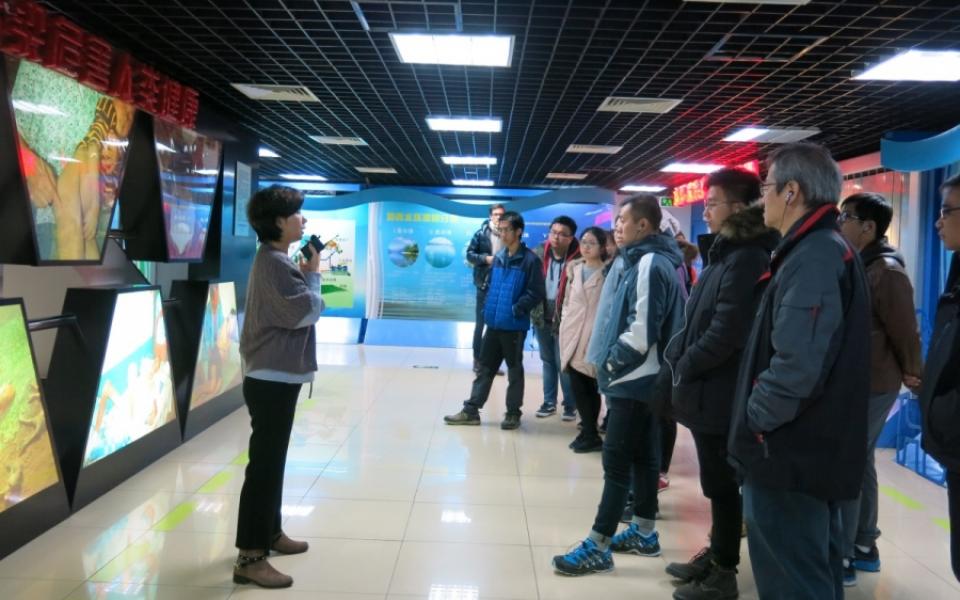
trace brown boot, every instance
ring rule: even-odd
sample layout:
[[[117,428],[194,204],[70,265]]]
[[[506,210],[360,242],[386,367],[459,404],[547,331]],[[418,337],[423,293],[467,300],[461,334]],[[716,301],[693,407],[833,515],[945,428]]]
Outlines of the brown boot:
[[[298,554],[306,552],[308,549],[308,543],[304,541],[296,541],[289,538],[285,533],[281,532],[270,549],[281,554]]]
[[[266,560],[266,556],[262,555],[253,557],[241,555],[234,566],[233,581],[237,584],[245,584],[252,583],[264,588],[282,588],[291,587],[293,583],[293,578],[278,571]]]

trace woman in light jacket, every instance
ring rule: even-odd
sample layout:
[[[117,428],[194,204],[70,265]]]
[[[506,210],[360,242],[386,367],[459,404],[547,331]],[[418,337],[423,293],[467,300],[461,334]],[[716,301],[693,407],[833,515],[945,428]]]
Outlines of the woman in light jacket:
[[[574,452],[583,453],[602,450],[602,441],[598,432],[598,421],[601,405],[601,399],[598,389],[595,368],[586,361],[585,356],[594,324],[597,307],[605,276],[604,269],[607,258],[607,236],[605,231],[597,227],[589,227],[583,233],[580,240],[581,258],[568,265],[567,290],[563,301],[559,335],[561,369],[569,374],[578,412],[581,416],[582,429],[577,437],[569,446]]]

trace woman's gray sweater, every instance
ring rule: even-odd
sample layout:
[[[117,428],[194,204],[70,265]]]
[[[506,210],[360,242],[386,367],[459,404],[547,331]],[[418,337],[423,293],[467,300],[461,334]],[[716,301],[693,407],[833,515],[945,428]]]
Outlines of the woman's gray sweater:
[[[323,307],[320,291],[320,273],[302,273],[286,254],[268,244],[262,244],[255,256],[247,289],[245,315],[240,341],[240,349],[245,374],[256,378],[292,382],[310,381],[317,368],[315,324]]]

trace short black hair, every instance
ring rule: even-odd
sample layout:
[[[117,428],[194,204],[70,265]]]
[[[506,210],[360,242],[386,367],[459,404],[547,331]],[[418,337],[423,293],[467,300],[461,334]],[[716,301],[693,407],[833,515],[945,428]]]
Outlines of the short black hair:
[[[716,187],[721,188],[728,202],[749,205],[761,197],[761,180],[757,175],[744,169],[736,168],[726,168],[710,174],[707,180],[707,188]]]
[[[508,223],[512,230],[525,230],[525,222],[522,216],[518,213],[514,211],[507,211],[500,217],[500,223]]]
[[[276,184],[260,190],[251,197],[247,207],[247,213],[248,221],[255,231],[261,244],[280,240],[282,232],[275,222],[277,218],[286,218],[300,211],[304,201],[303,193],[291,187]]]
[[[883,238],[886,234],[893,217],[893,209],[891,203],[882,195],[872,192],[861,192],[849,196],[842,201],[841,208],[851,206],[857,219],[862,222],[873,221],[876,226],[876,234],[878,239]]]
[[[575,221],[570,217],[565,215],[560,215],[553,219],[551,223],[551,229],[554,224],[559,224],[567,227],[570,231],[570,235],[575,235],[577,230],[577,225]]]
[[[647,219],[655,231],[659,232],[663,215],[659,200],[655,195],[648,193],[639,193],[626,198],[623,202],[621,206],[628,206],[634,220]]]
[[[499,209],[506,210],[503,204],[497,203],[498,204],[493,204],[489,206],[488,213],[488,215],[492,215],[493,211]]]
[[[583,237],[588,234],[590,234],[594,236],[598,243],[601,257],[602,260],[607,260],[608,254],[606,249],[607,237],[607,232],[602,228],[595,226],[589,226],[582,233],[580,239],[582,244]]]
[[[940,188],[941,192],[946,191],[952,189],[960,188],[960,173],[959,173],[944,181]]]

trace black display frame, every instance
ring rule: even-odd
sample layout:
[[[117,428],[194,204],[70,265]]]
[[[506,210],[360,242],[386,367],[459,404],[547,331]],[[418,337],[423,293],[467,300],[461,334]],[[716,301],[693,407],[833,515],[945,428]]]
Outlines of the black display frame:
[[[39,388],[41,405],[43,406],[48,435],[52,446],[53,458],[58,477],[57,482],[0,513],[0,530],[3,534],[0,538],[0,560],[28,542],[67,518],[71,512],[63,473],[58,456],[58,447],[51,420],[51,416],[37,365],[36,355],[29,329],[23,298],[0,298],[0,306],[19,305],[23,320],[26,337],[29,345],[34,373]]]
[[[190,406],[210,286],[228,282],[219,281],[175,280],[171,286],[171,298],[177,300],[171,305],[170,316],[167,326],[171,349],[177,347],[176,354],[170,352],[182,432],[184,441],[192,438],[226,416],[243,406],[242,383],[209,400],[194,410]]]
[[[100,258],[96,260],[61,260],[40,258],[39,241],[29,193],[19,157],[18,132],[13,104],[12,93],[15,77],[9,77],[9,72],[13,70],[12,63],[19,67],[19,62],[25,59],[0,54],[0,144],[0,156],[14,156],[17,160],[9,161],[0,160],[0,241],[0,264],[14,264],[36,266],[83,266],[102,265],[105,258],[109,235],[105,236],[100,248]],[[129,147],[120,178],[122,190],[130,164],[130,152]],[[112,207],[108,223],[112,223],[118,208],[120,194],[118,189],[117,199]],[[143,112],[136,108],[135,119]],[[127,139],[132,142],[133,127]],[[107,94],[97,91],[101,95],[115,99]]]
[[[63,475],[72,509],[77,511],[175,448],[182,442],[180,427],[179,407],[174,402],[177,413],[173,420],[84,468],[83,460],[96,404],[96,395],[105,358],[117,299],[120,294],[152,290],[161,293],[158,285],[67,288],[63,313],[75,316],[83,336],[83,341],[72,332],[62,329],[57,333],[46,386],[50,399],[50,416],[58,446]],[[170,330],[165,313],[164,322],[169,354],[171,345]]]
[[[221,193],[223,177],[224,142],[215,138],[220,146],[217,168],[218,172],[211,202],[211,216],[202,250],[196,258],[171,258],[167,241],[167,223],[163,208],[163,187],[161,181],[162,171],[158,154],[155,128],[156,118],[139,110],[131,130],[128,162],[126,167],[131,176],[125,177],[118,195],[120,207],[120,222],[125,235],[125,252],[130,259],[167,263],[200,263],[204,261],[212,233],[217,196]],[[194,132],[197,136],[212,137],[205,135]]]

